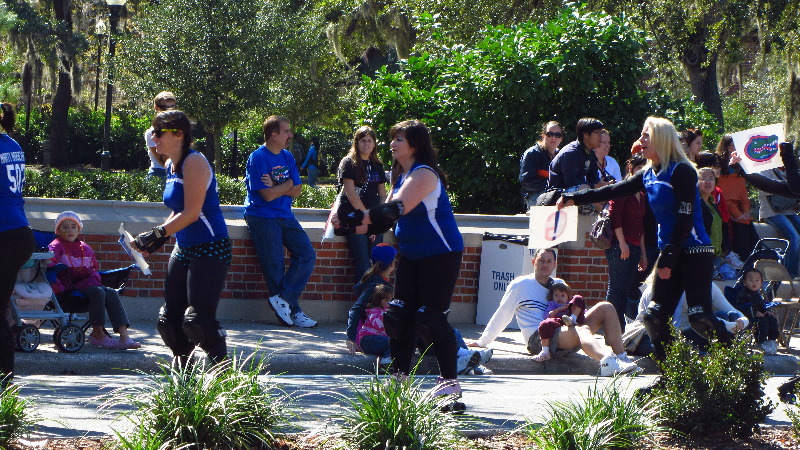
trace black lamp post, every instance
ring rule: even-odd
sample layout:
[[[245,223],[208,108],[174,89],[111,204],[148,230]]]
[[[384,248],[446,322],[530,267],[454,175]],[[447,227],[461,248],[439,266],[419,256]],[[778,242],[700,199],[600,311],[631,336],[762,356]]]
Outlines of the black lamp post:
[[[103,151],[101,157],[101,169],[105,171],[109,171],[110,161],[110,127],[112,104],[113,83],[114,75],[113,60],[115,52],[115,36],[121,10],[127,0],[105,0],[110,10],[109,17],[110,23],[108,53],[109,68],[107,75],[106,106],[103,139]]]
[[[98,19],[95,28],[95,33],[97,40],[97,63],[96,72],[95,89],[94,110],[96,111],[98,107],[99,99],[100,76],[101,70],[101,59],[102,41],[107,33],[107,27],[105,23],[102,19]]]

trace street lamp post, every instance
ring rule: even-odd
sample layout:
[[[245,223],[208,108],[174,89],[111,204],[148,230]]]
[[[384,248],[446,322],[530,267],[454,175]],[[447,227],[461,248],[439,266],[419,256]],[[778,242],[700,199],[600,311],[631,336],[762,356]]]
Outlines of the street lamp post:
[[[98,19],[95,26],[95,34],[97,38],[97,63],[96,72],[95,89],[94,110],[97,111],[99,100],[99,94],[101,66],[101,57],[102,41],[107,33],[107,28],[104,21],[102,19]]]
[[[106,103],[105,117],[103,139],[103,151],[101,157],[101,169],[105,171],[109,171],[110,161],[110,128],[112,104],[113,85],[114,73],[113,60],[115,52],[115,36],[121,10],[127,0],[105,0],[110,10],[109,15],[110,25],[108,50],[107,54],[109,65],[107,76]]]

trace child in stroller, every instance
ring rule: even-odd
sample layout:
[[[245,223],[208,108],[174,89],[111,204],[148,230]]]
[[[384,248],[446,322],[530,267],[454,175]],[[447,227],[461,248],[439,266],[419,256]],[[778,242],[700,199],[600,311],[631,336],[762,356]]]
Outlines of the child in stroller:
[[[72,290],[77,290],[85,294],[88,304],[89,319],[93,329],[88,338],[89,344],[106,349],[133,349],[140,348],[141,344],[130,337],[128,330],[130,325],[127,315],[116,290],[103,286],[98,270],[98,263],[90,246],[77,238],[84,225],[76,212],[66,211],[58,215],[55,224],[56,239],[50,243],[49,250],[55,254],[49,266],[52,267],[61,264],[66,267],[58,273],[57,278],[52,287],[60,302]],[[119,332],[119,340],[112,339],[105,330],[105,316],[107,310],[114,331]]]

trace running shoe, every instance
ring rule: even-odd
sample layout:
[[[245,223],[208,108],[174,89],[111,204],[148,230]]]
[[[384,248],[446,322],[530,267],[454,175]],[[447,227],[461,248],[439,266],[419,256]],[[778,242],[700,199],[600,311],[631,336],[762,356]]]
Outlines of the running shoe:
[[[277,317],[281,322],[287,326],[293,326],[293,321],[291,315],[290,308],[289,304],[282,298],[278,295],[274,295],[268,299],[268,303],[274,311]]]
[[[302,312],[299,312],[291,316],[292,324],[293,325],[298,327],[307,328],[317,327],[318,322],[313,320],[306,315]]]

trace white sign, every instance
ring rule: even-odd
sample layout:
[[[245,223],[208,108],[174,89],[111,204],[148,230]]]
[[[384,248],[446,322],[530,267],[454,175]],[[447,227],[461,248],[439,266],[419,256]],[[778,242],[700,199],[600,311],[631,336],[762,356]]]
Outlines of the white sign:
[[[783,166],[783,162],[779,155],[779,151],[778,144],[784,140],[784,128],[782,123],[759,127],[731,134],[735,148],[741,160],[740,164],[745,172],[750,173],[759,172]]]
[[[559,211],[556,206],[538,206],[530,208],[529,243],[528,248],[548,248],[564,242],[577,240],[578,210],[577,206],[566,207]]]

